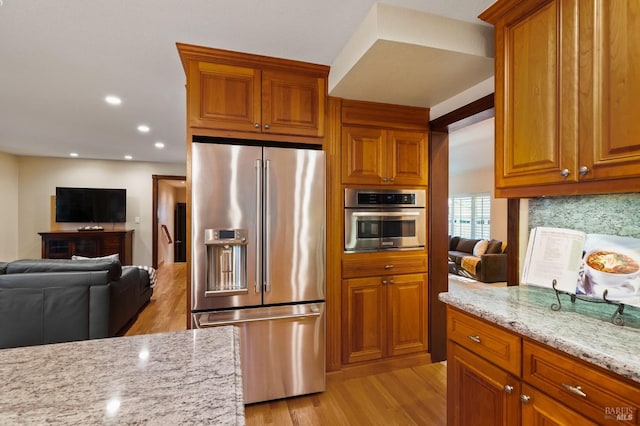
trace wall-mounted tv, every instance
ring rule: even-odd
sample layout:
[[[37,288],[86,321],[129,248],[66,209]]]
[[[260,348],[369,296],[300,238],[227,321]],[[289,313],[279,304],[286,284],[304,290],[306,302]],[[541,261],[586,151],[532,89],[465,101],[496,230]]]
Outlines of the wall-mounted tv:
[[[119,223],[126,222],[126,189],[86,188],[56,187],[56,222],[97,223]]]

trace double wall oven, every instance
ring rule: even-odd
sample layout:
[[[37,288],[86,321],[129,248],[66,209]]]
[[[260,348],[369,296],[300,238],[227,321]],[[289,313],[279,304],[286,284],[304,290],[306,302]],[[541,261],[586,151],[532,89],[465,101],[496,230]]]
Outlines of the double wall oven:
[[[345,192],[344,227],[344,252],[357,252],[376,251],[394,249],[417,249],[425,247],[426,231],[426,189],[388,189],[380,190],[376,189],[346,188]]]

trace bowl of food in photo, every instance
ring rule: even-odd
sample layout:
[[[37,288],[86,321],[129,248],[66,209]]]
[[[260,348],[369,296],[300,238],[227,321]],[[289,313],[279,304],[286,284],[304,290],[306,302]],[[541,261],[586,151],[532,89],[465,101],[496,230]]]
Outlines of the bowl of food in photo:
[[[640,262],[636,254],[615,250],[596,250],[586,254],[584,260],[584,265],[585,269],[593,283],[608,287],[617,287],[623,285],[640,274]]]

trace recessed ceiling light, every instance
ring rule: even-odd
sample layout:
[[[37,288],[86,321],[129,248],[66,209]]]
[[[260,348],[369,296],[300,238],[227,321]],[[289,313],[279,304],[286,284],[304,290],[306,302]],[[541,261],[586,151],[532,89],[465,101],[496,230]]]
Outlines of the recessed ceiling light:
[[[158,142],[160,141],[156,142],[155,142],[154,146],[159,149],[163,149],[165,146],[166,145],[162,142]]]
[[[142,132],[143,133],[148,133],[150,131],[150,127],[146,125],[142,124],[137,127],[138,131]]]
[[[125,155],[124,158],[126,160],[131,160],[134,158],[130,155]]]
[[[72,157],[78,157],[79,155],[79,154],[75,152],[71,152],[69,155]]]
[[[105,97],[105,100],[108,104],[113,105],[119,105],[123,102],[122,101],[119,97],[113,95],[109,95]]]

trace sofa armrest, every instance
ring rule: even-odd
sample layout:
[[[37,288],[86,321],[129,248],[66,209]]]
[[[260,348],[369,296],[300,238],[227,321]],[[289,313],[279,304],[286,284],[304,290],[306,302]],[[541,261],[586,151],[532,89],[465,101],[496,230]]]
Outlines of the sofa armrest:
[[[507,257],[506,253],[502,253],[498,254],[485,254],[481,256],[479,278],[483,282],[493,282],[506,281],[507,277]]]

